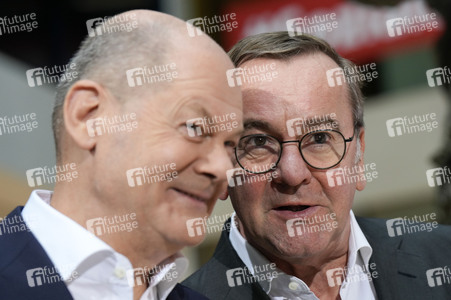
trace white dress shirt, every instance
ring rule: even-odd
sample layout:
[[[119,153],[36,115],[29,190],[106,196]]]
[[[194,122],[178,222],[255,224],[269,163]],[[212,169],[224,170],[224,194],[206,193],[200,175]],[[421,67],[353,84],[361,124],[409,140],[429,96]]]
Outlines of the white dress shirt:
[[[23,220],[34,220],[27,223],[31,232],[39,242],[60,274],[74,299],[79,300],[101,299],[110,300],[133,299],[133,285],[142,283],[134,283],[133,267],[128,258],[119,253],[99,238],[71,219],[50,206],[52,192],[44,190],[34,190],[31,195],[22,212]],[[187,259],[178,254],[174,261],[162,266],[159,272],[152,279],[141,300],[165,299],[176,285],[177,279],[181,279],[181,274],[186,271],[188,263]],[[174,272],[178,275],[176,279],[171,276]],[[47,273],[54,275],[55,271],[51,270]]]
[[[342,300],[358,300],[362,299],[369,300],[373,300],[377,299],[374,287],[372,280],[356,279],[363,278],[361,273],[368,274],[367,270],[374,271],[368,268],[369,260],[372,254],[372,249],[360,228],[351,209],[350,214],[351,231],[350,232],[348,257],[347,270],[357,270],[357,272],[348,271],[345,277],[345,281],[340,285],[340,295]],[[302,280],[294,276],[286,274],[277,268],[278,273],[278,277],[271,277],[267,280],[258,282],[271,299],[278,300],[294,299],[311,300],[318,300],[317,297]],[[250,272],[254,275],[254,266],[259,266],[268,265],[269,261],[257,250],[245,240],[237,228],[236,222],[231,221],[230,240],[233,247]],[[235,212],[231,218],[236,218]]]

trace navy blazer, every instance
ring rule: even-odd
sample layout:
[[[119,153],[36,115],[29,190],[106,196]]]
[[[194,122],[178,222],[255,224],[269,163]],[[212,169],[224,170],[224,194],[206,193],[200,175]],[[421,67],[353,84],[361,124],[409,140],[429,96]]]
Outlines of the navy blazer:
[[[47,284],[40,284],[40,278],[34,277],[26,272],[31,269],[47,266],[51,270],[54,266],[47,254],[31,232],[24,230],[25,225],[22,221],[16,228],[17,232],[11,233],[1,232],[3,229],[2,223],[0,223],[0,300],[72,300],[73,298],[63,281],[57,281]],[[208,298],[178,283],[169,295],[167,299],[171,300],[186,299],[195,299],[204,300]],[[21,215],[23,207],[17,207],[4,219],[13,218]]]
[[[420,232],[392,237],[387,234],[386,220],[380,219],[356,218],[373,251],[370,262],[376,264],[377,277],[373,278],[374,287],[379,300],[427,300],[431,299],[438,300],[451,300],[451,282],[440,284],[436,282],[436,286],[430,287],[426,273],[430,269],[447,267],[451,270],[451,226],[440,225],[430,232]],[[182,283],[214,300],[225,299],[230,300],[253,299],[257,300],[270,299],[256,280],[230,287],[227,280],[226,273],[229,269],[244,268],[245,265],[234,249],[229,239],[230,224],[227,224],[221,235],[219,242],[212,258],[201,268]]]

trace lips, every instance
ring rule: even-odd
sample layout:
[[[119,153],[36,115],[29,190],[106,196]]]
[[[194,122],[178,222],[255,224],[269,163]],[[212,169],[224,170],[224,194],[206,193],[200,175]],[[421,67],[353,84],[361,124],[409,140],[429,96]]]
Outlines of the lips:
[[[280,205],[276,206],[271,211],[279,218],[285,219],[284,220],[296,218],[309,218],[316,214],[320,212],[321,206],[316,205],[298,204],[287,204]]]
[[[288,211],[297,212],[302,211],[310,207],[311,206],[305,205],[291,205],[289,206],[284,206],[276,207],[275,210],[284,211]]]
[[[187,191],[176,188],[174,188],[174,190],[181,194],[182,194],[191,198],[198,201],[207,203],[212,197],[212,195],[206,193],[202,193],[190,191]]]

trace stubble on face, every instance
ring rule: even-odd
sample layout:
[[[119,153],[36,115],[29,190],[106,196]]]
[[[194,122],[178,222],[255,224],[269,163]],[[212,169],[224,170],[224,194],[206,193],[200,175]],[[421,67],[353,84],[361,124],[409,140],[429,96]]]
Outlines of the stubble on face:
[[[345,254],[347,250],[350,227],[349,213],[357,185],[353,184],[331,187],[327,183],[326,171],[309,167],[303,160],[295,143],[283,145],[283,153],[276,170],[278,177],[269,182],[263,181],[228,189],[241,224],[241,232],[250,243],[269,258],[300,262],[301,261],[312,263],[317,257],[317,264],[325,257],[331,258]],[[286,61],[257,59],[244,63],[241,67],[276,62],[279,77],[269,82],[260,82],[243,85],[243,106],[245,134],[264,133],[269,134],[281,140],[294,140],[288,135],[286,122],[291,119],[302,117],[308,118],[317,115],[335,114],[340,125],[339,131],[347,138],[353,136],[353,124],[348,92],[345,86],[329,87],[327,82],[326,71],[338,67],[331,59],[321,53],[296,57]],[[290,216],[311,219],[335,221],[336,229],[314,232],[305,231],[300,235],[289,235],[288,221]],[[355,149],[355,140],[350,144],[345,157],[338,167],[354,165]],[[281,206],[309,206],[301,212],[282,212]]]

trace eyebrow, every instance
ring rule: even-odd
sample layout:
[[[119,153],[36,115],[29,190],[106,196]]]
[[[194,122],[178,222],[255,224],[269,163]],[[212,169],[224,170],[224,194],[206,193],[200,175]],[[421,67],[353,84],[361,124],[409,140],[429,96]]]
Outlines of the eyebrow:
[[[192,104],[185,105],[178,110],[176,116],[177,116],[186,112],[187,111],[189,111],[195,114],[199,117],[203,118],[204,117],[211,118],[211,113],[208,111],[201,105],[197,103],[190,103]]]
[[[211,117],[211,114],[202,106],[194,105],[196,106],[191,106],[191,107],[195,112],[199,112],[202,116],[205,116],[209,118]],[[188,108],[190,108],[189,105]]]
[[[243,121],[244,132],[254,129],[268,133],[274,133],[279,132],[268,122],[257,119],[247,119]],[[307,126],[317,126],[330,123],[335,122],[336,126],[335,130],[337,130],[341,132],[341,128],[340,123],[337,118],[331,118],[329,114],[326,116],[322,116],[321,118],[317,116],[313,116],[302,118],[304,123]]]
[[[244,131],[252,129],[255,129],[268,132],[269,131],[273,131],[273,128],[268,122],[260,120],[254,119],[248,119],[243,122]]]

